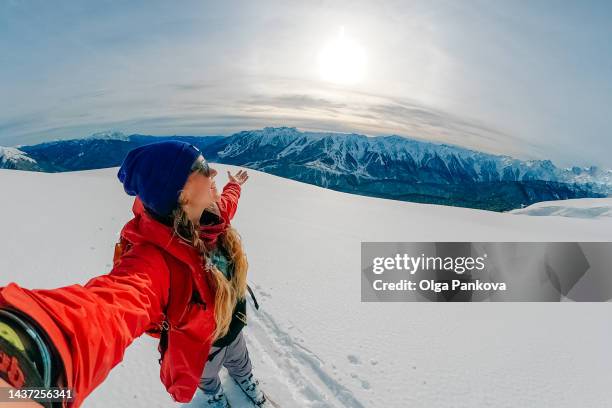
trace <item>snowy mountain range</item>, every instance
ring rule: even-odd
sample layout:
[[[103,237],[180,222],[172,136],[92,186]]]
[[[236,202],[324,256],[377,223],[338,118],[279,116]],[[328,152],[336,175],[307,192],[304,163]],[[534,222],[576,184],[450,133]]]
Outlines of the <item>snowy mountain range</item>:
[[[375,137],[354,134],[303,132],[295,128],[283,127],[239,132],[230,136],[166,136],[126,135],[120,132],[102,132],[83,139],[59,140],[32,146],[20,146],[21,156],[32,160],[0,167],[51,172],[81,170],[118,166],[129,150],[140,145],[164,139],[178,139],[187,141],[199,147],[208,159],[214,162],[238,165],[339,191],[398,200],[452,205],[502,211],[524,207],[536,202],[587,197],[606,197],[612,190],[612,170],[593,167],[558,168],[549,160],[521,160],[507,156],[489,154],[452,145],[434,143],[395,135]]]
[[[382,171],[388,176],[400,173],[407,179],[413,182],[461,183],[466,182],[524,181],[536,180],[596,185],[602,191],[609,192],[612,187],[612,170],[602,170],[594,166],[586,168],[575,167],[562,169],[557,167],[549,160],[521,160],[506,156],[484,153],[456,146],[422,141],[399,136],[368,137],[356,134],[300,132],[293,128],[266,128],[262,130],[240,132],[225,141],[225,147],[217,156],[225,161],[243,161],[258,168],[275,167],[282,161],[302,163],[307,167],[321,170],[326,173],[351,174],[364,179],[380,179]]]

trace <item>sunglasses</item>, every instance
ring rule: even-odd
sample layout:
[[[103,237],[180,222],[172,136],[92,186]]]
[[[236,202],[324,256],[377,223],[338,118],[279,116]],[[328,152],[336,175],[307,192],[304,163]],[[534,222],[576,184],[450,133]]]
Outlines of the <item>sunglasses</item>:
[[[208,163],[204,158],[200,156],[193,164],[191,168],[192,171],[197,171],[201,172],[204,176],[209,177],[210,177],[211,173],[211,169]]]

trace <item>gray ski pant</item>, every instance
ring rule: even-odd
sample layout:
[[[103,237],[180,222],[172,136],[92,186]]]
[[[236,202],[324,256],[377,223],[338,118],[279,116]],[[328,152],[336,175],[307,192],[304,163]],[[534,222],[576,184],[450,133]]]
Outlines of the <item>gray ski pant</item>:
[[[242,330],[234,341],[225,347],[214,356],[213,360],[207,362],[198,387],[207,394],[216,394],[219,390],[221,386],[219,375],[222,366],[226,367],[231,377],[237,379],[251,374],[252,366]],[[220,349],[213,346],[210,351],[211,354]]]

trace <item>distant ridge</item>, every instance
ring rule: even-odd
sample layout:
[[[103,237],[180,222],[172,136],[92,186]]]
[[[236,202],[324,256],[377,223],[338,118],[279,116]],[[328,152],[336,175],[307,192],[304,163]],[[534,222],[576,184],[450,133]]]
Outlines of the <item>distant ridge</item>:
[[[394,135],[373,137],[356,134],[304,132],[292,127],[268,127],[263,129],[243,131],[230,136],[153,136],[133,134],[129,136],[117,131],[100,132],[81,139],[59,140],[18,148],[2,148],[7,158],[3,162],[0,154],[0,168],[54,172],[93,169],[119,166],[129,150],[141,145],[162,140],[183,140],[198,146],[209,161],[238,165],[335,190],[383,198],[505,211],[530,205],[535,202],[588,197],[606,197],[612,190],[612,170],[599,168],[595,166],[558,168],[549,160],[521,160],[508,156],[490,154],[452,145],[435,143]]]

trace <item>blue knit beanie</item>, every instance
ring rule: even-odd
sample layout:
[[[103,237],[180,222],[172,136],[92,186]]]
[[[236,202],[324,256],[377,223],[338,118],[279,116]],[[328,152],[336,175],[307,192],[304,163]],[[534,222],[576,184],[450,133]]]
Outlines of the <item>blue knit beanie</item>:
[[[155,212],[159,216],[168,217],[178,205],[178,198],[191,172],[192,165],[201,154],[198,148],[188,143],[177,141],[163,141],[141,146],[130,151],[120,167],[117,176],[122,183],[126,193],[133,196],[138,196],[143,203],[145,207]]]

